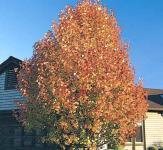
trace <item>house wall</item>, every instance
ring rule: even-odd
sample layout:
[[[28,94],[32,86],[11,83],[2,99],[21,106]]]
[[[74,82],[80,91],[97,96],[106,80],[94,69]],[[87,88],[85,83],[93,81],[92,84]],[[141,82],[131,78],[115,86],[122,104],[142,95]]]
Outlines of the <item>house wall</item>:
[[[143,143],[136,143],[135,150],[144,150],[144,148]],[[126,146],[125,144],[124,150],[132,150],[132,143],[126,143]],[[107,145],[103,145],[105,146],[100,147],[98,150],[107,150]]]
[[[24,129],[13,116],[12,110],[17,108],[16,107],[15,101],[23,100],[23,98],[20,93],[15,89],[9,90],[5,90],[5,72],[1,74],[0,75],[0,150],[45,150],[58,149],[57,145],[46,143],[41,143],[40,139],[39,137],[43,134],[39,131],[33,131],[29,132]]]
[[[142,144],[141,145],[137,145],[135,146],[135,150],[143,150],[144,148]],[[130,144],[131,145],[126,145],[124,148],[124,150],[132,150],[132,145]]]
[[[39,138],[42,134],[39,130],[35,131],[26,131],[16,120],[13,116],[12,113],[12,111],[0,111],[0,150],[59,150],[57,147],[57,145],[54,145],[46,143],[41,143],[40,138]]]
[[[156,145],[159,147],[161,145],[163,145],[163,116],[161,116],[161,113],[155,112],[147,112],[147,117],[145,121],[145,130],[146,146],[147,150],[148,148],[148,147]],[[137,150],[143,150],[144,148],[142,144],[142,146],[137,143],[136,147],[134,148]],[[132,145],[130,145],[126,144],[125,149],[126,150],[132,150]]]
[[[147,148],[150,146],[155,145],[155,144],[159,146],[160,145],[162,144],[163,146],[163,116],[161,116],[161,113],[153,112],[148,112],[147,115],[147,119],[145,120],[145,124],[146,140],[146,144]]]
[[[5,85],[5,72],[1,74],[0,75],[0,110],[11,110],[16,108],[15,101],[20,100],[22,100],[23,99],[20,93],[15,89],[10,90],[6,90],[4,89]]]

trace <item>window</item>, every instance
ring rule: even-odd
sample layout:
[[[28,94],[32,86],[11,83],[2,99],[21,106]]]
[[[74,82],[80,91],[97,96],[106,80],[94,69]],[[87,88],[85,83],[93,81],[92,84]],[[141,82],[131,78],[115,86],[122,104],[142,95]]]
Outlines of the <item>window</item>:
[[[12,149],[19,150],[28,149],[33,149],[35,147],[37,149],[59,149],[56,144],[43,143],[41,140],[42,131],[38,130],[34,131],[30,131],[26,130],[18,124],[14,124],[14,122],[13,121],[11,125],[10,123],[9,126],[7,121],[6,123],[8,124],[3,124],[3,127],[0,123],[0,150],[9,149],[14,150]],[[4,122],[0,122],[2,123]]]
[[[6,72],[5,83],[5,89],[8,90],[12,89],[16,89],[17,84],[17,80],[16,73],[14,69],[15,68],[10,68],[12,69],[8,69]]]
[[[142,124],[141,124],[139,125],[138,125],[136,133],[135,142],[143,142],[143,131]],[[126,141],[128,142],[132,142],[132,139],[130,138]]]
[[[22,138],[21,137],[23,133],[23,129],[21,127],[17,126],[16,127],[15,126],[13,130],[14,130],[13,146],[15,147],[19,147],[22,146]]]
[[[143,135],[142,132],[143,134],[142,130],[143,132],[142,126],[143,125],[139,126],[137,129],[136,136],[136,142],[143,142]]]

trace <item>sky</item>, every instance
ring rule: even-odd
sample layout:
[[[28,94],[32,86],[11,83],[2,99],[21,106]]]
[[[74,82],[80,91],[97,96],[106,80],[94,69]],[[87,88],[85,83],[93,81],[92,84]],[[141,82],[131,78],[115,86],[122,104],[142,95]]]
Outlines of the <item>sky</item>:
[[[163,89],[163,0],[101,0],[102,4],[108,8],[113,10],[118,21],[119,26],[121,27],[122,33],[121,32],[122,40],[130,44],[129,53],[130,59],[136,73],[136,80],[141,79],[143,80],[144,87],[148,88],[152,88]],[[36,42],[44,36],[44,33],[51,29],[51,25],[54,20],[58,22],[58,16],[61,10],[65,9],[66,5],[70,5],[75,6],[77,0],[0,0],[0,63],[6,60],[9,56],[13,56],[23,60],[32,56],[34,43]]]

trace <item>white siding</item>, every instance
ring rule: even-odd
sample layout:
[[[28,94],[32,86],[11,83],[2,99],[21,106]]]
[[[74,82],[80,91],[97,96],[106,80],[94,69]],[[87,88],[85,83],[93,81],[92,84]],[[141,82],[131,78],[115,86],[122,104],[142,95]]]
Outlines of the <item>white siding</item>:
[[[5,85],[5,71],[4,73],[0,74],[0,110],[11,110],[16,108],[15,101],[21,100],[23,99],[21,95],[16,89],[10,90],[6,90],[4,89]]]
[[[150,147],[148,146],[156,145],[158,146],[163,145],[163,116],[161,116],[161,114],[157,112],[147,112],[147,117],[145,121],[145,132],[146,144],[146,148]],[[132,146],[125,146],[125,150],[132,150]],[[143,150],[143,146],[136,146],[136,150]]]
[[[142,145],[138,146],[135,146],[135,150],[143,150],[144,149],[143,145],[141,146]],[[126,146],[125,145],[124,150],[132,150],[132,145],[130,146]]]
[[[146,146],[147,150],[149,146],[156,145],[159,147],[161,144],[163,147],[163,117],[160,113],[156,112],[147,112],[147,117],[145,121],[145,130]],[[124,150],[132,150],[132,144],[131,146],[127,145],[124,148]],[[135,149],[138,150],[142,150],[144,149],[143,145],[141,146],[136,146]],[[106,150],[106,147],[103,147],[102,150]]]
[[[145,121],[146,142],[147,148],[152,145],[156,144],[158,145],[163,144],[163,116],[160,115],[162,114],[155,112],[148,112],[147,115],[148,118]]]
[[[142,145],[136,145],[135,148],[135,150],[144,150],[144,146]],[[132,150],[132,145],[128,145],[124,147],[124,150]],[[98,150],[107,150],[107,145],[103,145],[105,146],[99,148]]]

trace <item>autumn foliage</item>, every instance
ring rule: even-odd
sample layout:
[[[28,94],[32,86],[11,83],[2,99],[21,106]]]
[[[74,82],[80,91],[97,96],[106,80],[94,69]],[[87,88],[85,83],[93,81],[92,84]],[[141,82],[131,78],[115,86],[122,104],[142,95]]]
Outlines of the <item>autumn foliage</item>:
[[[137,85],[134,82],[134,72],[130,63],[127,51],[128,45],[122,42],[120,34],[120,29],[112,12],[110,12],[98,2],[88,0],[84,0],[79,2],[75,8],[68,6],[65,11],[61,13],[59,23],[53,23],[52,30],[47,33],[44,38],[35,44],[35,49],[32,58],[23,62],[18,76],[19,82],[19,87],[21,92],[26,99],[25,102],[19,105],[21,111],[19,118],[27,128],[45,130],[47,134],[44,138],[49,141],[60,144],[61,146],[70,145],[74,147],[77,145],[89,147],[91,149],[95,149],[99,146],[108,143],[111,145],[123,144],[129,136],[135,135],[135,129],[138,123],[142,121],[147,110],[146,94],[140,81]]]

